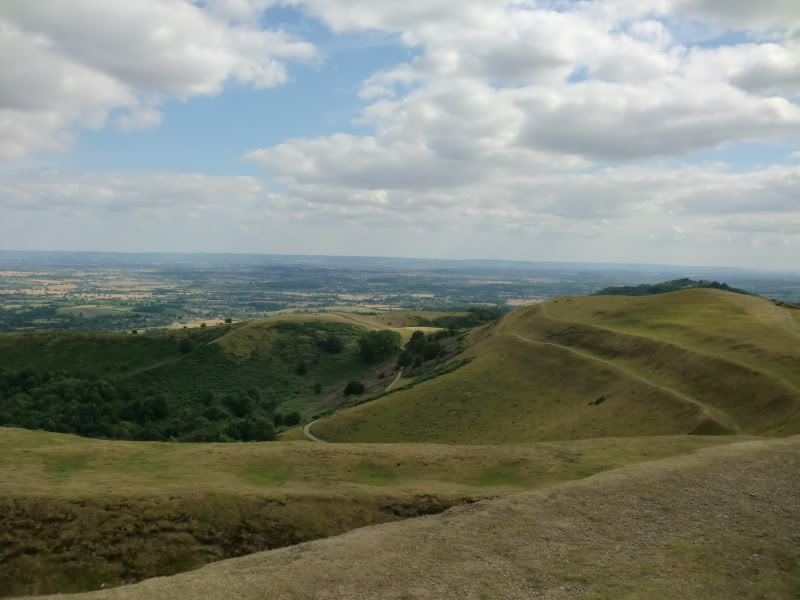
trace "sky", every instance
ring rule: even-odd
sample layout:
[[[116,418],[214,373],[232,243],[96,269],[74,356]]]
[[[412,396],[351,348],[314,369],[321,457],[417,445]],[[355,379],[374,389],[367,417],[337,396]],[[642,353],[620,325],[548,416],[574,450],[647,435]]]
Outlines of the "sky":
[[[1,0],[0,7],[0,243],[1,249],[276,253],[683,264],[800,270],[800,0],[195,0]]]

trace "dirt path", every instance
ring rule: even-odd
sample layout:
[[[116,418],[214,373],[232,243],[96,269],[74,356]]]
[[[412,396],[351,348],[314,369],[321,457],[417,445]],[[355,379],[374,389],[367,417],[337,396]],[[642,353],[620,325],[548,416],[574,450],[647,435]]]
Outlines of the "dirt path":
[[[726,413],[716,408],[710,406],[676,390],[653,382],[633,371],[615,363],[572,348],[551,342],[545,342],[524,337],[516,333],[504,331],[504,335],[510,335],[524,342],[531,344],[555,347],[586,359],[602,363],[648,386],[662,390],[683,401],[697,406],[705,416],[736,432],[741,430]]]
[[[311,426],[312,426],[321,420],[319,419],[311,422],[303,426],[303,431],[304,435],[308,440],[316,442],[324,443],[328,443],[327,441],[317,437],[310,431]]]
[[[800,337],[800,322],[794,319],[790,311],[795,309],[784,308],[780,306],[773,305],[774,308],[778,313],[781,324],[786,331],[796,336]]]
[[[387,386],[385,390],[386,392],[390,391],[399,380],[402,377],[403,369],[400,369],[397,374],[393,381]]]
[[[303,426],[303,431],[304,435],[308,440],[316,442],[327,443],[331,443],[314,435],[310,430],[312,426],[322,419],[318,419]],[[386,387],[385,391],[389,391],[399,380],[402,376],[403,372],[403,369],[400,369],[395,377],[391,383]]]

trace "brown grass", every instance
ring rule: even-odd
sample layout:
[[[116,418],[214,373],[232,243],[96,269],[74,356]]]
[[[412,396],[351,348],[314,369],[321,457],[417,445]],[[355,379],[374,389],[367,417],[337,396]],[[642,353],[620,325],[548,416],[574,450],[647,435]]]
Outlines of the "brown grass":
[[[181,444],[106,442],[56,434],[0,428],[0,595],[88,590],[183,571],[217,560],[333,535],[359,527],[431,513],[482,498],[500,496],[585,477],[620,466],[689,452],[733,439],[690,437],[589,440],[571,444],[551,443],[525,446],[361,445],[309,443]]]
[[[624,468],[580,481],[455,509],[437,516],[362,529],[338,537],[213,564],[193,572],[75,598],[81,600],[195,599],[347,600],[380,598],[390,600],[580,599],[602,600],[677,598],[713,600],[761,599],[779,600],[796,598],[800,583],[800,505],[796,502],[800,494],[800,438],[777,441],[758,441],[715,447],[692,455]]]

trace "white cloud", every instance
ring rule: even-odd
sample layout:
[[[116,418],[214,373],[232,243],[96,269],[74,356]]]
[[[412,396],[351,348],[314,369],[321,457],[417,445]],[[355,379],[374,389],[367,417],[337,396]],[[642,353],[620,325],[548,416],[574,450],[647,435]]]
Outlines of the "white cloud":
[[[259,178],[210,176],[193,173],[78,173],[31,171],[6,173],[0,184],[0,232],[7,247],[84,248],[90,239],[93,248],[289,252],[335,251],[346,254],[375,254],[376,247],[389,254],[545,259],[648,260],[690,264],[701,262],[794,267],[791,255],[775,253],[774,247],[800,246],[800,167],[779,166],[741,173],[716,166],[614,167],[577,175],[571,172],[530,173],[518,172],[458,187],[435,189],[374,189],[333,186],[327,183],[293,185],[287,194],[274,194]]]
[[[284,60],[311,60],[317,55],[313,46],[279,31],[266,31],[252,26],[246,20],[267,7],[267,3],[229,1],[225,10],[219,1],[210,8],[184,0],[138,0],[134,2],[110,2],[103,0],[70,0],[68,8],[61,2],[30,2],[26,0],[4,0],[0,8],[0,125],[0,159],[16,158],[35,151],[62,149],[69,143],[74,126],[102,126],[113,108],[130,112],[118,119],[123,130],[157,126],[160,118],[154,104],[167,97],[185,98],[219,93],[229,80],[261,88],[279,85],[287,79]]]

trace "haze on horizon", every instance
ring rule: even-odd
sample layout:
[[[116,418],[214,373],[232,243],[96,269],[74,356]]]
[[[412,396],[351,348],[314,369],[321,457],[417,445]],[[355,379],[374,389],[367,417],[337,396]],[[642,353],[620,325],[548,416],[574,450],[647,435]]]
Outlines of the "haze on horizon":
[[[66,0],[47,2],[3,0],[0,13],[0,249],[278,253],[706,265],[796,270],[800,246],[800,2],[793,0],[493,0],[376,2],[368,0]]]

